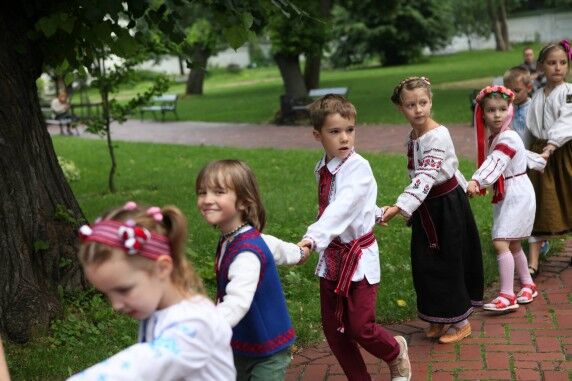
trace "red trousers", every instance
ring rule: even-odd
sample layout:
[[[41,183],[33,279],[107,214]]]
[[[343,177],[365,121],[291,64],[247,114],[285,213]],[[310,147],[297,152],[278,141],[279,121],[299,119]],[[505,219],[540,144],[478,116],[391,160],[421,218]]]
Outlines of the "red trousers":
[[[375,322],[377,284],[370,285],[365,278],[361,281],[351,283],[349,294],[344,301],[344,325],[346,330],[342,333],[337,330],[338,326],[336,322],[335,313],[338,295],[334,293],[337,282],[320,278],[320,294],[322,323],[324,334],[333,353],[350,381],[367,381],[371,380],[357,343],[372,355],[389,363],[399,355],[399,345],[392,335],[387,332],[383,327]]]

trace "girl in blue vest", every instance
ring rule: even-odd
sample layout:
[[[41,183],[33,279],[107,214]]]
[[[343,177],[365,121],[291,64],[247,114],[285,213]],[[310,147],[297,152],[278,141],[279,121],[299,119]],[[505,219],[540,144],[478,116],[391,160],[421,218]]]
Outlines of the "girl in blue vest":
[[[297,264],[303,261],[308,253],[296,245],[260,233],[265,225],[265,213],[254,174],[246,164],[237,160],[222,160],[209,163],[200,172],[196,181],[197,206],[206,221],[220,230],[221,234],[216,253],[215,264],[217,287],[217,309],[233,327],[232,345],[238,380],[283,380],[291,359],[290,346],[295,342],[295,333],[288,312],[285,299],[275,264]]]

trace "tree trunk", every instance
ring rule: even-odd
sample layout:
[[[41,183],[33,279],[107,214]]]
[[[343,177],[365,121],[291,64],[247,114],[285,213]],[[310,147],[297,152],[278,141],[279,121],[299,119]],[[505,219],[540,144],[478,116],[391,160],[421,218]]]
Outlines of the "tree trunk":
[[[186,94],[191,95],[189,94],[203,95],[203,89],[204,79],[206,74],[207,64],[208,59],[210,56],[210,49],[200,45],[196,45],[193,50],[191,58],[192,62],[192,67],[189,74],[187,81],[186,90]]]
[[[309,90],[319,88],[320,77],[321,61],[321,54],[317,54],[315,55],[311,55],[306,57],[304,72],[304,81],[307,89]]]
[[[77,242],[76,228],[83,218],[81,211],[59,165],[51,140],[43,121],[35,82],[41,73],[42,61],[38,51],[24,36],[35,27],[27,22],[34,19],[23,13],[1,9],[0,14],[0,153],[0,249],[0,331],[13,341],[26,342],[31,336],[48,328],[49,321],[60,309],[57,287],[74,288],[83,286],[83,277],[76,258]]]
[[[274,55],[274,58],[279,68],[285,90],[285,94],[293,99],[299,99],[307,96],[307,89],[300,68],[298,55],[288,55],[279,53]]]
[[[508,30],[507,15],[506,9],[505,0],[499,0],[499,9],[498,16],[500,26],[501,34],[503,41],[505,50],[510,50],[510,43]]]
[[[493,2],[493,0],[487,0],[487,9],[491,23],[491,29],[493,33],[495,38],[496,48],[497,51],[505,51],[507,50],[502,37],[502,33],[498,15],[498,10],[496,6]]]

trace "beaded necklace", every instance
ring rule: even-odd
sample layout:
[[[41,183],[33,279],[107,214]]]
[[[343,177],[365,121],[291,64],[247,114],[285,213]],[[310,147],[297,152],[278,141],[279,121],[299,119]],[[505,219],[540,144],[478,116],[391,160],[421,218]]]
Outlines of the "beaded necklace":
[[[221,235],[223,240],[226,240],[234,235],[244,227],[248,225],[248,222],[245,222],[233,230],[227,233],[222,233]]]

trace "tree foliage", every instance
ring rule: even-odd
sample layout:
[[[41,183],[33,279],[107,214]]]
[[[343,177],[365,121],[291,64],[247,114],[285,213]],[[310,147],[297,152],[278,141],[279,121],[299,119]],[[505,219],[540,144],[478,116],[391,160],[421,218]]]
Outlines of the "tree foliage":
[[[487,16],[486,4],[482,1],[464,0],[452,1],[453,17],[453,23],[456,34],[464,36],[467,38],[469,45],[469,49],[471,49],[471,39],[477,37],[482,37],[486,38],[490,36],[491,32],[491,27],[490,20]]]
[[[377,56],[383,64],[392,65],[408,63],[418,58],[424,48],[435,49],[445,46],[451,39],[453,31],[450,21],[452,17],[452,10],[448,1],[432,0],[419,0],[415,1],[401,0],[388,0],[372,2],[365,2],[357,0],[349,0],[342,3],[343,9],[336,11],[333,23],[335,27],[333,40],[335,43],[332,61],[339,66],[360,63],[367,58]]]

